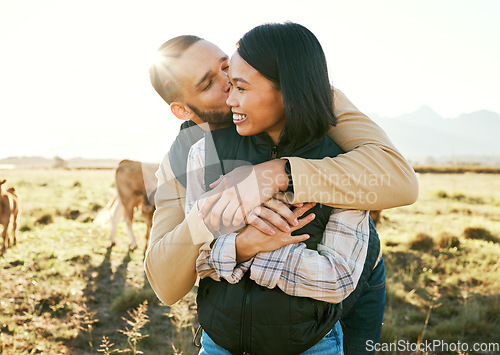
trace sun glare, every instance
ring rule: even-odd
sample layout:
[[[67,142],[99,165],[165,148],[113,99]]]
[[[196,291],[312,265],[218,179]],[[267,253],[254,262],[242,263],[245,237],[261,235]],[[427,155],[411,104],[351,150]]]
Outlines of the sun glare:
[[[158,51],[156,51],[152,54],[150,62],[151,65],[157,65],[161,62],[162,58],[162,57]]]

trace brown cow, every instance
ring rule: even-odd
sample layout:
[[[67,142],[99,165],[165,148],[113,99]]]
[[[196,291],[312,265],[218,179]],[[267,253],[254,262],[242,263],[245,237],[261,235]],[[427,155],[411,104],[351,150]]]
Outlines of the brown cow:
[[[12,245],[15,245],[17,243],[16,236],[17,223],[18,209],[18,198],[15,193],[15,189],[11,187],[4,194],[2,186],[7,180],[0,181],[0,224],[3,225],[3,230],[2,235],[3,239],[3,243],[1,251],[1,255],[3,255],[8,247],[11,245],[11,241],[9,237],[8,229],[11,219],[13,232]]]
[[[381,210],[373,210],[369,212],[372,219],[374,223],[375,226],[375,228],[380,221],[381,217]]]
[[[152,223],[152,219],[155,209],[154,198],[154,194],[156,190],[157,180],[155,175],[158,165],[154,164],[143,163],[136,161],[124,160],[120,162],[115,174],[115,183],[117,191],[117,196],[111,203],[114,208],[110,238],[113,247],[116,244],[115,239],[116,229],[119,219],[123,215],[126,222],[130,241],[130,248],[135,249],[137,245],[132,229],[132,222],[135,209],[140,206],[147,226],[145,247],[144,252],[147,250]]]
[[[115,182],[118,196],[108,203],[107,209],[110,210],[114,209],[110,237],[112,247],[116,244],[115,237],[117,225],[122,214],[127,224],[131,250],[137,248],[137,243],[132,230],[132,222],[135,209],[140,206],[147,225],[145,248],[144,252],[147,250],[152,223],[153,214],[155,210],[154,195],[157,185],[157,180],[155,173],[158,168],[158,164],[151,164],[128,160],[124,160],[120,162],[115,174]],[[380,219],[380,210],[376,211],[369,211],[376,227]],[[97,221],[101,217],[95,217]]]

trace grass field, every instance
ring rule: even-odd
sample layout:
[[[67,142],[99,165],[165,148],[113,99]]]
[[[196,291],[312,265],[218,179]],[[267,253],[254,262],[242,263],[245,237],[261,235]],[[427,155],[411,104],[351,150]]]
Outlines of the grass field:
[[[159,302],[147,283],[142,264],[145,227],[138,215],[134,228],[140,248],[130,251],[123,221],[119,226],[116,247],[109,249],[108,228],[98,228],[91,224],[97,213],[114,195],[113,170],[50,170],[0,170],[0,177],[16,188],[21,200],[18,237],[18,245],[10,248],[0,259],[0,354],[80,354],[111,353],[128,349],[128,353],[163,354],[195,354],[196,350],[192,343],[192,332],[196,328],[194,292],[171,308]],[[388,280],[386,309],[382,342],[391,343],[402,340],[410,342],[440,340],[450,343],[499,343],[500,328],[500,174],[420,174],[420,199],[415,205],[385,211],[378,230],[382,240]]]
[[[388,280],[387,287],[387,301],[382,342],[388,342],[403,339],[416,342],[420,339],[429,341],[440,340],[450,343],[465,342],[469,344],[478,343],[499,343],[500,323],[500,175],[468,174],[452,175],[419,174],[420,197],[418,202],[411,206],[384,211],[384,217],[378,229],[383,241]]]

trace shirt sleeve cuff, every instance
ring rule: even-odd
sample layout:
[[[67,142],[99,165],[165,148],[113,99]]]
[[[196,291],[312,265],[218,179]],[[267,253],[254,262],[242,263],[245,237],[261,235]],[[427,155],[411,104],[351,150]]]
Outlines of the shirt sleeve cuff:
[[[217,274],[225,279],[230,283],[236,283],[240,281],[246,271],[247,271],[251,264],[251,260],[237,265],[236,256],[236,248],[235,241],[237,233],[230,233],[217,238],[217,239],[212,248],[210,260]]]
[[[293,187],[293,191],[289,191],[284,195],[290,204],[300,203],[305,201],[299,201],[300,196],[304,197],[304,192],[301,192],[299,184],[300,179],[293,179]],[[293,177],[293,172],[300,171],[301,164],[301,158],[295,157],[283,157],[282,159],[287,159],[290,166],[291,173],[292,179]]]
[[[198,204],[194,204],[194,205],[189,213],[186,218],[193,243],[195,245],[211,242],[214,238],[212,234],[208,229],[202,219],[198,216],[199,212],[197,205]]]

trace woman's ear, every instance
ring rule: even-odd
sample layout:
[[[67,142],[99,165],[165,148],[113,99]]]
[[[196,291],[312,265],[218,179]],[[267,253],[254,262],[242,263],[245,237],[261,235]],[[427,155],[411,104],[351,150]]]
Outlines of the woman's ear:
[[[182,120],[191,120],[193,117],[193,111],[186,106],[185,104],[178,102],[172,102],[170,105],[171,112],[178,118]]]

